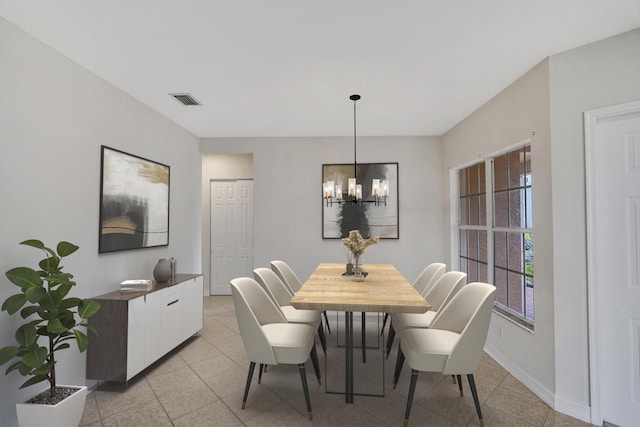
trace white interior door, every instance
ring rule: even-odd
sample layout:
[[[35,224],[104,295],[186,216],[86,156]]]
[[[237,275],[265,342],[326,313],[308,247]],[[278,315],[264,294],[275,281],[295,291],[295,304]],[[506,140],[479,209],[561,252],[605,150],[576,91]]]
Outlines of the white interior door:
[[[603,421],[621,427],[640,426],[640,102],[620,107],[587,114],[587,150],[589,253],[589,283],[590,315],[590,337],[597,347],[592,349],[592,393],[592,423],[600,425]]]
[[[210,227],[211,231],[210,242],[211,253],[210,260],[210,294],[215,295],[230,295],[230,279],[243,276],[253,277],[253,181],[249,180],[224,181],[211,181],[210,188]]]

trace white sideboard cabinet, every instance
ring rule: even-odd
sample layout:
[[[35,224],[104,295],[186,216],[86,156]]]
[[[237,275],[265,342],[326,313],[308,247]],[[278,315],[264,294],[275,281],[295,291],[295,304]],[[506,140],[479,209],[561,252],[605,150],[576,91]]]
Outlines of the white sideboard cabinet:
[[[98,335],[90,333],[87,355],[86,378],[118,382],[126,382],[203,328],[203,276],[196,274],[179,274],[165,283],[156,283],[149,292],[123,292],[117,291],[91,298],[101,304],[101,310],[95,315],[89,318],[89,324],[96,328]]]

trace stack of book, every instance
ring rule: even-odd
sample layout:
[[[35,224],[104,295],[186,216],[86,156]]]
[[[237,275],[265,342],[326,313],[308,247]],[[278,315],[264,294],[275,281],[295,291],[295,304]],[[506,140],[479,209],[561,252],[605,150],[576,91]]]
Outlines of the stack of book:
[[[152,288],[154,281],[146,279],[136,279],[132,280],[126,280],[120,283],[120,292],[144,292],[148,291]]]

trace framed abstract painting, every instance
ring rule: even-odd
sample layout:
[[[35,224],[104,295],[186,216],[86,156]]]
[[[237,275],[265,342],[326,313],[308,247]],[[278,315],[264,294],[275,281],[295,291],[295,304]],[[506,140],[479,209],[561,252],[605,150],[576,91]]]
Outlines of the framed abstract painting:
[[[103,253],[153,247],[169,245],[169,207],[170,167],[156,162],[111,148],[102,145],[101,152],[100,214],[99,239],[99,253]]]
[[[355,173],[358,183],[362,185],[362,200],[356,203],[349,201],[346,194],[348,179],[354,177],[354,163],[349,164],[322,164],[322,183],[333,181],[336,186],[340,186],[344,192],[343,197],[344,201],[340,203],[328,203],[322,198],[322,233],[323,239],[337,239],[347,237],[350,230],[358,230],[365,239],[373,236],[377,236],[382,239],[399,239],[398,171],[398,163],[357,163]],[[389,180],[389,194],[384,203],[374,203],[372,196],[372,179]]]

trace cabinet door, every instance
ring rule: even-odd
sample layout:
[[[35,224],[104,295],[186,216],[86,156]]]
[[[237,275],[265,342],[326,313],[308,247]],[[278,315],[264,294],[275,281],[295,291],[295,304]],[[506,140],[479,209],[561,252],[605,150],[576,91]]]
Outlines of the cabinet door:
[[[128,380],[141,371],[146,367],[145,342],[146,317],[145,298],[140,297],[128,301],[128,316],[127,355],[126,379]]]
[[[144,340],[146,353],[145,358],[146,366],[150,365],[164,355],[161,348],[161,338],[162,332],[160,323],[163,297],[165,289],[145,295],[146,302],[145,307],[146,311],[145,328],[145,335]]]
[[[160,326],[161,330],[161,350],[163,354],[167,353],[185,340],[184,331],[185,293],[184,292],[184,283],[182,283],[163,290],[161,312]]]
[[[185,282],[185,331],[184,333],[185,339],[198,332],[203,328],[203,279],[202,275]]]

